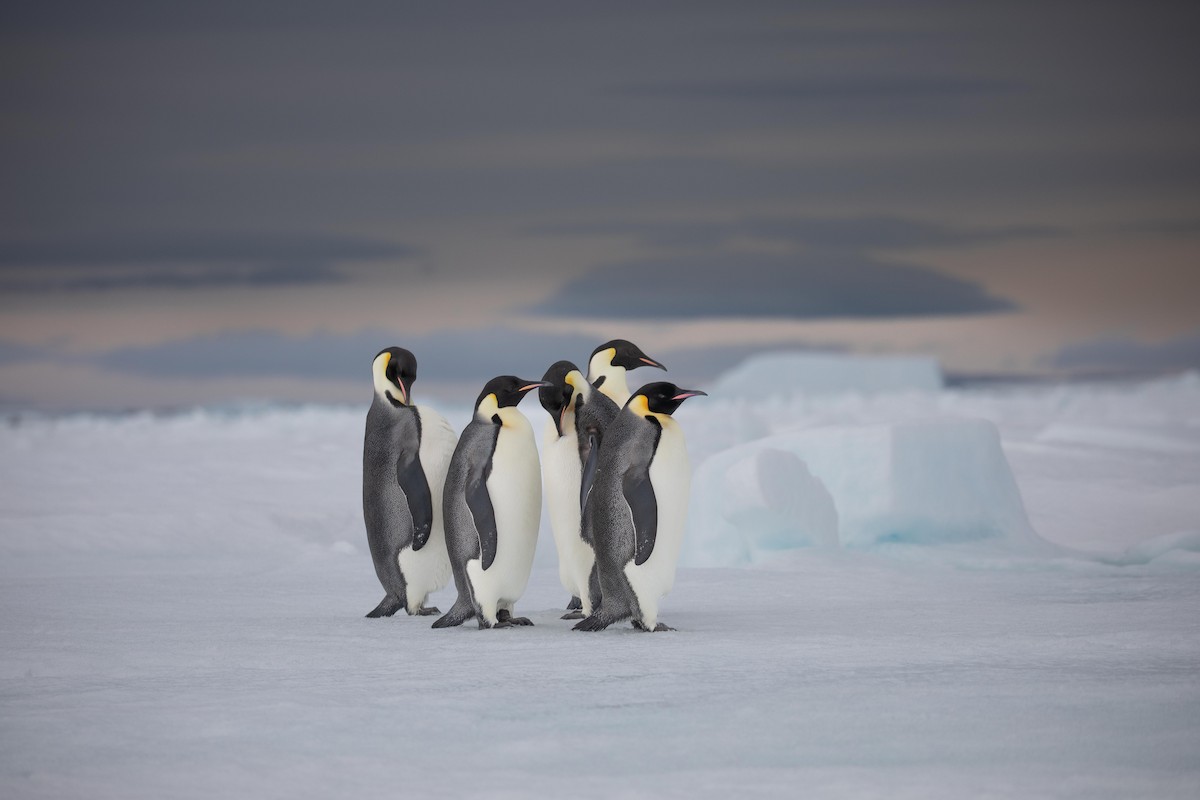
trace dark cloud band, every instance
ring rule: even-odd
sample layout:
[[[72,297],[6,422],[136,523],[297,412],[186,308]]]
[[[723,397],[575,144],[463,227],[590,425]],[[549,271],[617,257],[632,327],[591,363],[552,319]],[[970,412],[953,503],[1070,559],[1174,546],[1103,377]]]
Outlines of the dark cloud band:
[[[736,253],[640,260],[598,267],[568,284],[532,309],[540,314],[621,319],[667,319],[763,317],[792,319],[881,318],[989,313],[1015,309],[1013,302],[992,295],[978,285],[917,266],[879,261],[859,254],[839,252],[821,252],[792,255],[771,255]]]

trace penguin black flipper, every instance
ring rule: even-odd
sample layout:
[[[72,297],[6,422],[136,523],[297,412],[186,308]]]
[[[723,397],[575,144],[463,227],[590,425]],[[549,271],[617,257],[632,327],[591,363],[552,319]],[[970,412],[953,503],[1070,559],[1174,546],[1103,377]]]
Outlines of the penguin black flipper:
[[[593,484],[598,464],[599,456],[600,434],[593,432],[588,434],[586,459],[582,469],[581,478],[580,504],[581,510],[586,504],[587,498]]]
[[[492,565],[496,555],[498,534],[494,510],[487,487],[486,482],[491,472],[492,464],[490,456],[487,461],[471,465],[466,485],[465,498],[474,522],[479,541],[481,565],[485,571]]]
[[[406,451],[397,459],[396,470],[396,479],[406,498],[413,522],[413,534],[412,549],[417,552],[425,545],[431,534],[433,519],[433,508],[431,490],[423,468],[416,453]]]
[[[644,466],[632,468],[624,476],[622,488],[625,499],[630,508],[634,531],[634,542],[635,548],[634,561],[635,565],[642,565],[648,560],[653,552],[656,538],[658,517],[656,496],[649,476],[649,463]]]

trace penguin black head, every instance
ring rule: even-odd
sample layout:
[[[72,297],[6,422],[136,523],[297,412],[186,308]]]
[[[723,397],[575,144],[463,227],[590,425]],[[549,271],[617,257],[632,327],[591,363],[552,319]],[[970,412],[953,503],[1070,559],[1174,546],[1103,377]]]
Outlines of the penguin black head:
[[[477,399],[476,404],[477,409],[486,402],[493,404],[498,408],[514,407],[520,402],[528,391],[539,388],[545,385],[542,381],[525,380],[514,376],[499,376],[487,382]],[[495,398],[489,402],[489,396]]]
[[[620,339],[614,339],[599,346],[592,352],[589,362],[599,354],[612,350],[608,357],[610,364],[629,370],[645,366],[649,366],[667,370],[663,364],[649,357],[636,345],[628,340]]]
[[[670,382],[653,382],[645,385],[632,395],[626,406],[645,416],[649,413],[670,415],[688,398],[696,396],[707,396],[705,392],[698,390],[682,389]]]
[[[379,352],[373,362],[373,372],[375,391],[396,406],[407,406],[410,402],[412,385],[416,378],[417,364],[415,357],[410,351],[397,347],[389,347]]]
[[[565,414],[571,405],[577,390],[586,382],[578,368],[572,362],[563,360],[554,363],[543,376],[543,385],[539,390],[539,399],[541,404],[553,419],[559,436],[564,435],[563,426]]]

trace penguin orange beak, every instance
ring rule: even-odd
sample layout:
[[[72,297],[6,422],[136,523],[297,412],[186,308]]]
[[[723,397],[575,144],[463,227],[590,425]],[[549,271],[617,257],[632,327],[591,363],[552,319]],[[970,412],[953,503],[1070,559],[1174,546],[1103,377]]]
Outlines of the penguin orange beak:
[[[665,371],[668,369],[661,363],[646,357],[643,356],[638,359],[646,365],[658,368]]]
[[[552,385],[547,382],[535,382],[520,387],[516,390],[522,393],[545,386]]]
[[[681,401],[691,397],[700,396],[707,396],[706,392],[699,390],[685,390],[671,398],[674,400],[679,400]]]

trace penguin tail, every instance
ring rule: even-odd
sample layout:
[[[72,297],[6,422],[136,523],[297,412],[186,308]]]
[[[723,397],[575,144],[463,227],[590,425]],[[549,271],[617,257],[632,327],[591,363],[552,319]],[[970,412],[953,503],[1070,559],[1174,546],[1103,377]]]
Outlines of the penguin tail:
[[[458,626],[475,616],[475,610],[470,599],[460,596],[448,612],[433,622],[432,628],[445,628]]]
[[[370,618],[391,617],[404,606],[404,602],[395,595],[389,594],[379,603],[377,607],[367,614],[365,618]]]

